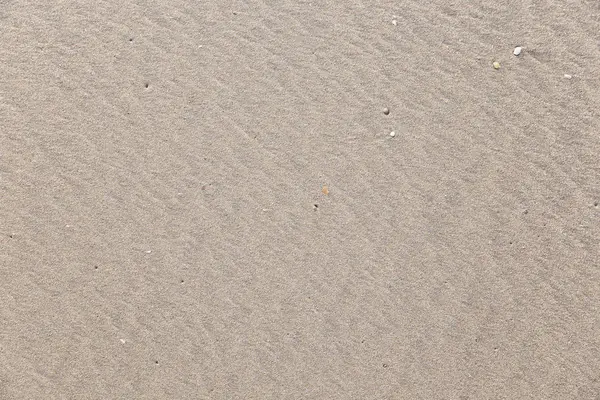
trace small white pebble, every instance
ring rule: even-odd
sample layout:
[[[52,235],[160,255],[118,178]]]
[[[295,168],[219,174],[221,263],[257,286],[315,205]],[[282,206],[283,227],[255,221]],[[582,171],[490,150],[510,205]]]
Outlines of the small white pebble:
[[[392,22],[393,25],[396,26],[397,26],[397,20],[393,19]]]
[[[150,250],[146,250],[146,253],[149,254],[153,251]]]
[[[125,344],[126,342],[126,340],[124,339],[120,339],[121,343]]]
[[[522,51],[522,47],[516,47],[513,52],[513,53],[515,56],[519,56],[520,55]]]
[[[572,77],[572,75],[568,74],[564,74],[564,78],[569,79],[573,78]]]
[[[393,131],[389,133],[390,137],[395,137],[396,133]]]

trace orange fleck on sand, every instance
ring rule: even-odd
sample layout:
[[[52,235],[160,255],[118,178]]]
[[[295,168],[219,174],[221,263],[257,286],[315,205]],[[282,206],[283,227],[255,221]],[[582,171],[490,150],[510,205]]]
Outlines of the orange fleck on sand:
[[[324,195],[328,195],[329,193],[329,191],[328,186],[323,186],[322,191],[322,192]]]

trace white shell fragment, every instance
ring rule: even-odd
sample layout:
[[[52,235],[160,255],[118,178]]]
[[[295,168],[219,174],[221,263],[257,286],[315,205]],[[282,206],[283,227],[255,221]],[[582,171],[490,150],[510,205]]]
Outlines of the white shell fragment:
[[[568,74],[564,74],[564,78],[569,79],[573,78],[572,77],[572,75]]]
[[[515,56],[519,56],[520,55],[522,51],[522,47],[516,47],[513,52],[513,53]]]
[[[393,131],[391,131],[389,135],[391,136],[389,137],[395,137],[396,133]]]

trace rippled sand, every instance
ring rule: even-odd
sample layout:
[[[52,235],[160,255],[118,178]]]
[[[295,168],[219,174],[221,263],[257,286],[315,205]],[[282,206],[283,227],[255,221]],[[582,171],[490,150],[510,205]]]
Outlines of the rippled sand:
[[[600,390],[600,256],[600,7],[597,0],[458,1],[234,1],[36,2],[0,1],[0,399],[596,399]]]

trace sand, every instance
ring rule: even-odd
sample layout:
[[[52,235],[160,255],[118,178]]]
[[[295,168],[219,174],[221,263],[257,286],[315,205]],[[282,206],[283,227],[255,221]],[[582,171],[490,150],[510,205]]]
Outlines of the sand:
[[[46,1],[0,1],[0,399],[600,399],[600,6],[596,0],[277,1]]]

